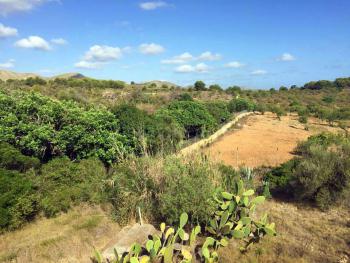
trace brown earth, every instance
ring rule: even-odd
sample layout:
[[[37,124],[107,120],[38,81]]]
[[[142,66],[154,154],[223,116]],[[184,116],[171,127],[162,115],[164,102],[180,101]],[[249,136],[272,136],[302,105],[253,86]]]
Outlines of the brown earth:
[[[236,167],[243,166],[253,167],[266,166],[275,166],[284,162],[292,158],[293,156],[292,152],[299,141],[305,140],[311,135],[324,131],[338,132],[337,128],[331,127],[326,124],[316,119],[309,119],[309,131],[304,130],[304,125],[300,124],[296,115],[288,116],[283,116],[280,121],[271,112],[264,115],[255,115],[247,117],[240,125],[220,138],[218,140],[202,150],[204,153],[209,155],[211,159]]]

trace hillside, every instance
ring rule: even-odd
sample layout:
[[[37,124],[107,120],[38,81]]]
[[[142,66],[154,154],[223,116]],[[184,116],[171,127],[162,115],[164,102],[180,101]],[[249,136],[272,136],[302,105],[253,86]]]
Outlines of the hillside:
[[[23,73],[10,71],[4,70],[0,70],[0,80],[1,80],[5,81],[9,79],[22,80],[26,79],[30,77],[40,77],[39,75],[32,73]]]
[[[141,85],[148,86],[154,86],[158,88],[165,87],[163,86],[172,87],[178,87],[180,86],[171,82],[166,81],[152,80],[154,81],[150,81],[142,83]]]
[[[71,72],[73,73],[66,73],[58,75],[53,76],[48,79],[58,79],[56,78],[65,79],[82,79],[87,77],[83,75],[83,74],[75,72]]]

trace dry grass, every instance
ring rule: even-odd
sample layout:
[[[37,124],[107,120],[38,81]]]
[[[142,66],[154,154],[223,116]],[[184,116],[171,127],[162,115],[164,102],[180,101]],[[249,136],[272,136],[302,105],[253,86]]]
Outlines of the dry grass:
[[[119,226],[110,219],[107,212],[105,212],[99,207],[93,207],[86,205],[74,209],[67,213],[51,219],[40,219],[17,231],[6,233],[0,236],[0,262],[10,262],[29,263],[33,262],[42,263],[59,263],[91,262],[89,259],[93,252],[94,247],[101,249],[114,237],[119,230]]]
[[[310,135],[325,131],[337,132],[340,129],[330,127],[316,119],[310,119],[309,130],[305,130],[303,125],[299,123],[297,116],[283,116],[280,121],[271,112],[264,115],[256,115],[248,117],[241,128],[229,132],[220,138],[208,147],[203,149],[204,153],[209,155],[214,161],[221,161],[226,164],[236,167],[243,166],[255,167],[266,166],[275,166],[285,162],[293,158],[292,152],[298,142],[306,140]]]
[[[249,262],[274,262],[283,263],[310,262],[329,263],[334,262],[345,263],[350,262],[350,210],[343,208],[335,208],[325,213],[313,208],[307,207],[303,204],[299,206],[295,204],[273,201],[268,201],[260,209],[267,211],[270,216],[271,221],[275,221],[277,229],[278,236],[273,238],[269,237],[253,247],[246,254],[242,254],[238,251],[236,245],[232,244],[227,248],[220,250],[221,262],[229,263],[238,262],[242,263]]]

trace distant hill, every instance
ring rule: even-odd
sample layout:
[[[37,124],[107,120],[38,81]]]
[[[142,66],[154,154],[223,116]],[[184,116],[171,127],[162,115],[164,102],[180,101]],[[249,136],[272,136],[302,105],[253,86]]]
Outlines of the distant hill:
[[[60,78],[65,79],[78,79],[87,78],[87,77],[80,73],[72,72],[74,73],[68,73],[57,75],[49,78],[52,79]]]
[[[26,79],[30,77],[40,77],[39,75],[31,73],[23,73],[10,71],[4,70],[0,70],[0,80],[7,81],[5,80],[12,79],[21,80]]]
[[[142,85],[146,85],[148,86],[154,84],[152,85],[156,85],[157,88],[163,87],[161,86],[165,85],[169,87],[179,87],[179,85],[166,81],[153,80],[155,81],[150,81],[142,83]]]

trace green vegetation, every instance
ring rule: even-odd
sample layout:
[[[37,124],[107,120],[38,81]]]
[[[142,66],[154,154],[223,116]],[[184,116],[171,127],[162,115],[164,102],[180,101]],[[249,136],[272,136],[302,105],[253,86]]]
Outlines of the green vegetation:
[[[176,120],[184,129],[186,138],[191,138],[197,136],[205,136],[213,132],[216,128],[217,124],[213,116],[209,112],[206,107],[202,103],[190,101],[176,101],[170,104],[169,104],[167,108],[160,110],[158,114],[162,116],[170,116]]]
[[[326,209],[342,201],[345,202],[349,201],[350,183],[350,142],[349,138],[342,135],[337,135],[326,133],[310,137],[306,142],[299,144],[296,150],[299,156],[275,169],[265,178],[270,182],[273,193],[277,193],[288,194],[298,200],[308,200],[313,201],[316,205],[322,209]]]
[[[123,157],[132,150],[128,145],[126,138],[118,133],[118,123],[113,114],[104,109],[98,109],[93,107],[85,109],[72,102],[62,102],[53,100],[34,93],[19,93],[13,96],[0,92],[0,140],[7,142],[19,148],[24,154],[35,156],[44,162],[58,156],[68,156],[71,160],[82,159],[90,157],[98,157],[106,163],[110,163]]]
[[[256,206],[264,202],[265,198],[262,196],[253,197],[254,193],[254,189],[245,189],[243,181],[239,179],[236,183],[233,193],[217,191],[211,199],[212,205],[215,209],[207,222],[204,233],[206,240],[201,243],[197,241],[197,237],[202,231],[201,226],[197,225],[191,229],[190,227],[185,227],[190,217],[187,213],[182,213],[179,218],[177,228],[167,227],[165,223],[160,224],[161,235],[156,235],[150,236],[144,248],[135,242],[127,253],[120,255],[115,251],[115,257],[114,262],[157,262],[161,261],[166,263],[177,262],[192,262],[192,259],[199,259],[200,262],[219,262],[219,255],[218,251],[220,247],[226,247],[232,238],[244,241],[245,245],[240,248],[241,251],[246,251],[252,244],[260,241],[260,239],[266,235],[276,236],[275,223],[268,223],[266,213],[260,220],[254,221],[251,215],[255,210]],[[99,263],[105,262],[100,253],[96,251],[95,261]]]
[[[231,238],[239,239],[242,252],[246,251],[252,243],[258,242],[263,235],[275,235],[274,224],[268,224],[266,216],[254,221],[252,215],[256,205],[272,196],[310,202],[324,210],[340,203],[349,201],[350,185],[350,144],[348,133],[350,114],[350,98],[349,79],[310,82],[300,88],[296,87],[265,90],[245,90],[235,85],[223,91],[219,85],[208,86],[202,81],[198,81],[190,88],[135,84],[131,86],[121,82],[93,80],[89,78],[45,80],[33,77],[23,81],[0,82],[0,232],[17,229],[40,215],[52,217],[84,202],[109,205],[114,219],[121,224],[126,224],[135,218],[138,206],[147,221],[157,224],[164,222],[179,228],[161,226],[162,235],[151,237],[145,248],[135,244],[128,256],[137,258],[144,257],[163,259],[168,252],[185,263],[198,256],[203,262],[216,262],[219,258],[219,248],[226,245]],[[342,129],[343,135],[321,134],[310,138],[295,149],[297,157],[271,170],[267,175],[259,177],[248,168],[237,170],[227,166],[209,162],[205,157],[192,157],[182,158],[171,155],[180,149],[184,141],[208,136],[229,120],[233,114],[241,111],[274,112],[278,118],[290,113],[298,113],[299,121],[307,127],[308,122],[316,117]],[[100,218],[96,217],[76,225],[76,229],[91,229],[100,223]],[[171,246],[179,242],[186,246],[186,250],[175,253]],[[262,194],[266,198],[253,196],[255,192]],[[199,234],[204,238],[196,239]]]

